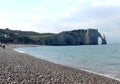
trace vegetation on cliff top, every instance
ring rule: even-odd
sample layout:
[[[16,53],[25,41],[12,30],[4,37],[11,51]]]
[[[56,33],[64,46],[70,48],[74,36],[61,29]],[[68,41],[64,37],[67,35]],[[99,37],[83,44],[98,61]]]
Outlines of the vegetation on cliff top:
[[[40,33],[29,31],[25,31],[15,30],[11,30],[7,28],[5,29],[0,29],[0,42],[3,43],[8,43],[23,44],[42,44],[40,43],[45,44],[41,42],[43,42],[44,39],[45,41],[45,38],[55,35],[56,34],[50,33]]]

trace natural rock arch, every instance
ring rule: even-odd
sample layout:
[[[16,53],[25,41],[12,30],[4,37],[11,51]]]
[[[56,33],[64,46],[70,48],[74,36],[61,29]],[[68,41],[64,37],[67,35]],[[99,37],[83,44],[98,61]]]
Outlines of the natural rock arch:
[[[98,37],[100,37],[102,42],[100,43],[103,44],[107,44],[106,39],[104,33],[103,36],[99,33],[98,32]]]
[[[83,29],[79,29],[81,30],[76,30],[64,32],[62,32],[58,34],[51,37],[46,38],[45,41],[46,45],[98,45],[98,38],[101,38],[102,41],[101,44],[107,44],[104,34],[103,36],[99,33],[97,29],[89,29],[85,30]]]

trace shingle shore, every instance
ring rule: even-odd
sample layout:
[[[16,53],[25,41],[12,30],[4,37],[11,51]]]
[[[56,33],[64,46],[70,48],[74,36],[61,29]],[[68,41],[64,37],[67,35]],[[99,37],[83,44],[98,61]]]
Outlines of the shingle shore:
[[[95,74],[84,71],[77,69],[69,67],[66,66],[53,63],[43,60],[39,59],[29,55],[17,52],[13,50],[13,47],[22,47],[18,45],[10,45],[5,48],[7,49],[4,49],[0,47],[0,84],[120,84],[120,81],[119,81],[102,76]]]

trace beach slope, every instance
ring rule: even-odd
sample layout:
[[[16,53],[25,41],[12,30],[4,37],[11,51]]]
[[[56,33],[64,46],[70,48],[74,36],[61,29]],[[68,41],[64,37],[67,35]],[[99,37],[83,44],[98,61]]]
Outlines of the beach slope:
[[[81,70],[73,68],[58,64],[53,63],[43,60],[39,59],[29,55],[22,53],[17,52],[12,48],[17,47],[23,47],[19,45],[10,45],[5,48],[7,49],[4,49],[0,47],[0,84],[120,84],[120,81],[113,79],[109,78],[99,75],[91,73]]]

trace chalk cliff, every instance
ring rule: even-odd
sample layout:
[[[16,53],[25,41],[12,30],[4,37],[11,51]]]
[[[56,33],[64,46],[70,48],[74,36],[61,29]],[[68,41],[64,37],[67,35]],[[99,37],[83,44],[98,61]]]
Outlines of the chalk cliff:
[[[70,31],[67,31],[56,34],[52,33],[40,33],[29,31],[12,30],[11,30],[7,28],[8,29],[0,29],[0,42],[3,43],[8,43],[23,44],[31,44],[46,45],[97,45],[98,43],[98,38],[100,37],[102,41],[101,45],[102,44],[106,44],[107,43],[106,40],[105,35],[102,36],[98,31],[99,30],[93,29],[86,29],[88,30],[82,29]]]
[[[83,30],[85,29],[81,29],[79,30],[68,31],[66,32],[62,32],[56,35],[46,38],[45,43],[47,45],[97,45],[98,43],[98,37],[100,37],[102,41],[101,45],[102,44],[107,44],[105,37],[105,34],[104,37],[98,32],[99,31],[95,29],[91,29]]]

